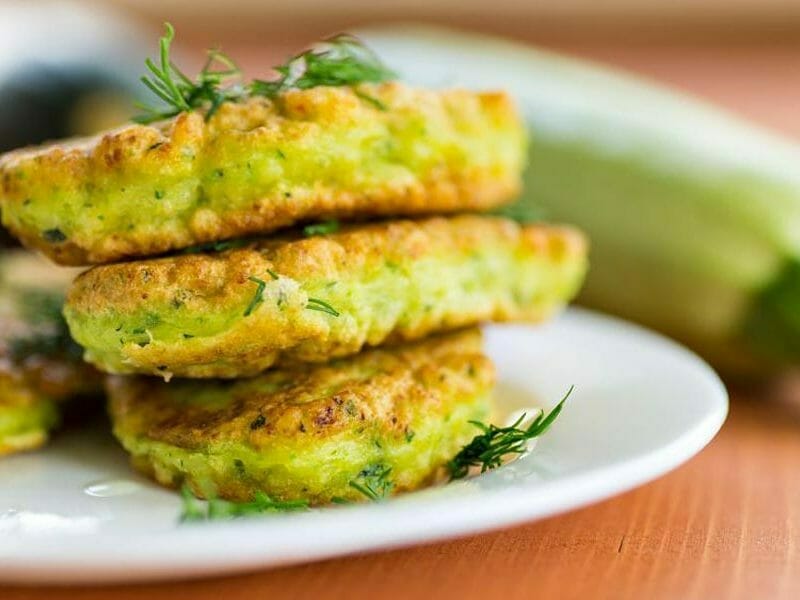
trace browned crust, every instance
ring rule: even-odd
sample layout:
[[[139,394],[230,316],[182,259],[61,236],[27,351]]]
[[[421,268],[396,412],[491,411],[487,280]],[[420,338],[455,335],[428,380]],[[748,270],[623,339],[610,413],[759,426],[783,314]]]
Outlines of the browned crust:
[[[202,449],[210,444],[241,443],[257,448],[279,441],[323,439],[365,423],[381,423],[382,433],[399,438],[408,433],[412,419],[424,404],[429,414],[439,414],[460,394],[474,395],[474,389],[490,389],[494,380],[494,370],[490,361],[481,352],[481,334],[475,328],[389,349],[373,349],[351,358],[339,360],[327,365],[271,371],[252,379],[239,380],[228,383],[180,381],[165,383],[153,378],[109,377],[107,386],[113,419],[127,432],[186,449]],[[176,400],[176,387],[180,398],[190,398],[211,388],[225,400],[216,408]],[[279,386],[278,391],[263,391],[270,385]]]
[[[253,375],[276,363],[319,362],[358,352],[363,346],[418,339],[431,333],[470,325],[485,320],[541,320],[562,306],[578,286],[585,264],[586,240],[573,228],[537,225],[523,226],[502,218],[464,215],[447,219],[440,217],[417,221],[395,221],[347,228],[339,233],[302,239],[257,241],[243,248],[217,253],[187,255],[95,267],[78,278],[69,292],[65,312],[74,337],[88,349],[87,358],[103,369],[118,373],[135,372],[184,377],[228,377]],[[472,255],[495,251],[532,265],[546,265],[547,271],[563,279],[551,297],[533,297],[521,304],[510,295],[513,282],[487,296],[487,300],[476,305],[457,302],[459,284],[454,281],[453,294],[445,305],[426,310],[409,299],[408,312],[391,313],[387,320],[379,312],[379,301],[365,304],[356,299],[360,284],[379,273],[396,270],[398,281],[404,282],[419,260],[431,257],[443,265],[466,264]],[[306,308],[312,295],[333,303],[344,315],[338,318]],[[242,315],[257,290],[252,276],[264,277],[265,297],[253,315]],[[196,322],[211,324],[212,330],[192,330]],[[131,334],[135,329],[150,338],[146,344]],[[159,333],[159,323],[166,324],[165,334]]]
[[[99,313],[111,307],[123,313],[161,302],[170,302],[179,288],[192,288],[192,300],[209,299],[208,306],[190,305],[197,310],[211,310],[233,299],[239,305],[242,285],[248,285],[248,276],[270,270],[300,282],[319,277],[343,278],[377,259],[397,259],[413,260],[427,255],[457,253],[494,245],[511,244],[556,261],[566,261],[584,257],[587,251],[587,239],[578,229],[568,226],[531,224],[523,226],[501,217],[463,215],[451,218],[435,217],[419,221],[401,220],[347,227],[337,233],[321,236],[259,240],[240,248],[217,253],[198,253],[98,266],[81,274],[68,292],[67,303],[71,309],[87,314]]]
[[[288,93],[277,104],[261,98],[224,106],[208,123],[200,113],[184,113],[169,121],[152,126],[131,125],[99,136],[15,151],[0,157],[0,200],[11,214],[33,195],[46,194],[47,189],[68,190],[87,204],[95,191],[122,173],[134,173],[138,178],[157,177],[191,180],[201,186],[202,172],[186,166],[185,153],[194,153],[205,170],[213,170],[213,144],[222,137],[242,144],[242,148],[258,148],[259,141],[309,136],[308,121],[324,127],[327,122],[352,119],[356,128],[359,98],[347,88],[316,88]],[[454,168],[443,163],[423,176],[386,182],[367,191],[354,191],[324,184],[287,191],[281,190],[252,199],[242,208],[219,210],[194,206],[184,222],[169,231],[160,231],[157,225],[150,231],[110,231],[98,236],[86,230],[55,244],[42,240],[42,232],[6,214],[5,225],[27,246],[38,249],[62,265],[102,264],[133,257],[150,256],[201,243],[271,232],[298,222],[322,218],[359,219],[371,216],[417,215],[487,210],[510,202],[520,190],[523,148],[520,144],[520,164],[507,166],[504,172],[481,167]],[[517,130],[521,142],[525,130],[508,95],[501,93],[474,94],[454,89],[443,102],[455,104],[459,98],[476,99],[500,126]],[[394,83],[380,85],[380,94],[413,102],[409,89]],[[423,99],[435,94],[419,90]]]

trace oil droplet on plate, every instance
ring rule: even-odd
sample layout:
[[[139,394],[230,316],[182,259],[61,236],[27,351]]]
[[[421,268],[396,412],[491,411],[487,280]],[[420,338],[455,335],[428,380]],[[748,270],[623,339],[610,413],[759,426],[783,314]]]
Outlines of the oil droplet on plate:
[[[131,494],[139,490],[142,486],[137,481],[122,479],[99,481],[88,484],[83,488],[84,493],[90,496],[103,498],[120,496]]]

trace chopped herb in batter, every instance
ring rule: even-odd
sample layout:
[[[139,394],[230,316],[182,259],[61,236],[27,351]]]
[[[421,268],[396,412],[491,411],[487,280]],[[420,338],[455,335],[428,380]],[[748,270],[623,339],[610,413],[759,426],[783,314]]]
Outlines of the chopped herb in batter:
[[[339,221],[334,219],[335,220],[330,220],[319,223],[307,225],[302,229],[305,236],[325,235],[337,232],[340,227]]]
[[[254,276],[250,276],[248,280],[257,284],[257,289],[255,293],[243,315],[246,317],[250,315],[263,301],[263,294],[266,286],[266,282]]]
[[[359,475],[358,479],[349,482],[349,486],[358,491],[372,501],[379,501],[385,499],[390,495],[393,488],[393,484],[389,477],[391,473],[392,469],[383,465],[374,465],[363,470]]]
[[[60,243],[66,241],[68,237],[59,229],[57,228],[48,229],[43,231],[42,235],[45,240],[52,243]]]
[[[247,502],[231,502],[215,498],[209,499],[204,507],[197,499],[188,486],[184,486],[181,490],[183,505],[180,522],[188,522],[226,520],[244,517],[274,513],[304,511],[309,509],[309,502],[304,500],[284,501],[274,500],[265,494],[256,492],[254,500]]]
[[[314,298],[309,297],[307,301],[306,309],[314,310],[327,313],[335,317],[337,317],[341,314],[336,310],[329,304],[321,300]]]

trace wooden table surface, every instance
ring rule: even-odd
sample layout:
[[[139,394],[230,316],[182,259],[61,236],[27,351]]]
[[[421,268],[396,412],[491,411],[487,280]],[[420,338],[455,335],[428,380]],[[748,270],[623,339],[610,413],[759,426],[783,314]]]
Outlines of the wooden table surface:
[[[730,416],[720,435],[696,458],[660,480],[598,505],[547,520],[493,533],[442,543],[213,580],[128,587],[46,589],[0,587],[1,600],[70,598],[106,600],[188,598],[203,600],[298,597],[329,598],[447,597],[462,598],[613,598],[617,599],[800,598],[800,383],[788,380],[734,392]],[[800,46],[702,47],[623,47],[596,45],[561,47],[570,52],[625,66],[712,99],[771,127],[800,138]]]

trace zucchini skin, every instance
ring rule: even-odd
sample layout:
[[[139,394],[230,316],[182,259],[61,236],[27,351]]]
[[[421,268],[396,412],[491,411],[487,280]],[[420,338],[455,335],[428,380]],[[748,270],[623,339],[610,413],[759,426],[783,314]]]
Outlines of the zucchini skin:
[[[748,123],[716,107],[641,79],[599,66],[493,38],[432,28],[372,29],[361,34],[400,75],[425,85],[493,86],[502,81],[519,104],[532,134],[530,161],[521,200],[506,213],[524,221],[543,219],[574,224],[586,232],[592,245],[592,265],[578,302],[652,327],[683,342],[730,374],[758,374],[782,368],[800,358],[800,295],[800,149],[797,144]],[[412,57],[423,51],[431,60],[416,66]]]
[[[516,210],[524,214],[532,208],[550,217],[582,226],[593,243],[593,265],[577,302],[633,320],[680,340],[729,373],[755,374],[776,369],[800,356],[798,323],[793,327],[790,304],[800,301],[800,272],[793,254],[775,240],[743,222],[732,221],[724,204],[734,198],[740,202],[749,202],[750,189],[736,187],[735,178],[712,180],[660,172],[630,157],[611,156],[571,142],[541,138],[528,175],[530,185]],[[762,181],[765,191],[774,182]],[[746,185],[758,186],[756,177]]]

